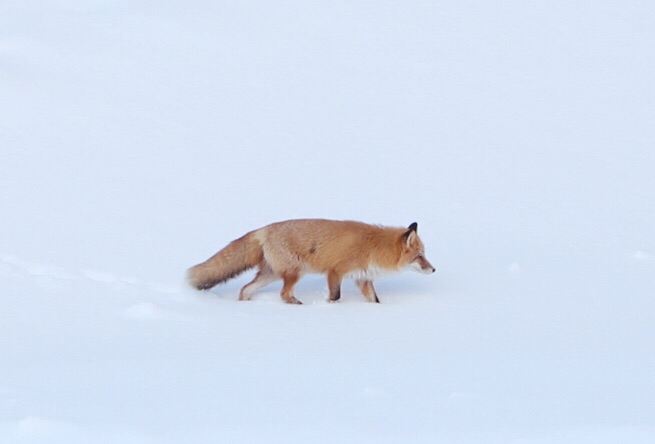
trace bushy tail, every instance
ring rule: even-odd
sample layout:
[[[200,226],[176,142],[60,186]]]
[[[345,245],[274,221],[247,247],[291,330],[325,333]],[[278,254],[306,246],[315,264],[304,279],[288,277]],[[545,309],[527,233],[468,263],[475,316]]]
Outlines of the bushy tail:
[[[206,261],[193,267],[188,270],[187,275],[188,282],[197,289],[201,290],[205,290],[224,282],[258,265],[263,259],[263,251],[261,246],[255,235],[255,232],[251,232],[232,242]]]

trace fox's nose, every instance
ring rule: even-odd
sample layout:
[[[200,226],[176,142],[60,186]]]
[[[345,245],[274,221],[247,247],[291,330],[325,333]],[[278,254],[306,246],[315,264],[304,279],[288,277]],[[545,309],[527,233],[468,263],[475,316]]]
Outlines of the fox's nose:
[[[435,272],[436,270],[433,266],[429,265],[427,265],[422,267],[421,267],[420,271],[424,274],[431,274]]]

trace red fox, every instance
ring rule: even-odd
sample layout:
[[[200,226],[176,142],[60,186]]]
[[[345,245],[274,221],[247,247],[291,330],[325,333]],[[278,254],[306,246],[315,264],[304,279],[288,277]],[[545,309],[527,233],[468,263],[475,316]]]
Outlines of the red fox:
[[[413,223],[407,228],[389,228],[352,221],[338,221],[318,219],[305,219],[278,222],[250,232],[231,243],[206,261],[188,269],[188,281],[196,289],[205,290],[222,283],[253,267],[259,268],[255,278],[240,290],[239,300],[249,300],[255,291],[279,279],[283,280],[281,296],[284,301],[291,304],[302,304],[293,294],[294,286],[305,273],[327,274],[330,301],[339,301],[342,278],[354,278],[359,289],[368,301],[379,303],[378,298],[371,280],[384,273],[409,269],[428,274],[436,270],[424,256],[424,246],[417,234],[417,223]]]

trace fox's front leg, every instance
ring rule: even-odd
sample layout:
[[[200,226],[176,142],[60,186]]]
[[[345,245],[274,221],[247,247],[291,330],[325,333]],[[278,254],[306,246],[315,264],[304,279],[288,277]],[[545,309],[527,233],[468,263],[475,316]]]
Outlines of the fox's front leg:
[[[282,276],[283,280],[283,287],[281,291],[281,296],[283,300],[287,303],[292,304],[302,304],[299,300],[294,297],[293,292],[294,287],[300,278],[300,275],[297,273],[287,273]]]
[[[328,273],[328,277],[329,299],[330,302],[334,302],[339,300],[341,295],[340,288],[341,286],[342,276],[336,273],[332,272]]]
[[[380,302],[375,291],[373,284],[371,280],[356,280],[356,284],[362,293],[366,298],[370,302],[378,303]]]

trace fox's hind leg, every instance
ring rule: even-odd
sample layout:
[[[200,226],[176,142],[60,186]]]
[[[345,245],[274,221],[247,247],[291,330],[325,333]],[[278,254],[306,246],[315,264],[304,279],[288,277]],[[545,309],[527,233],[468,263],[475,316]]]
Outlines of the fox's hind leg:
[[[362,293],[366,298],[370,302],[378,303],[380,302],[374,289],[373,284],[371,280],[356,280],[356,284]]]
[[[250,300],[251,296],[258,290],[281,278],[274,273],[268,264],[264,263],[260,268],[254,279],[243,287],[240,292],[239,299],[243,301]]]

